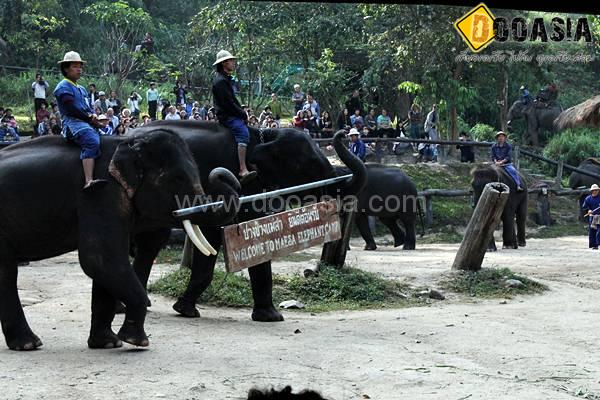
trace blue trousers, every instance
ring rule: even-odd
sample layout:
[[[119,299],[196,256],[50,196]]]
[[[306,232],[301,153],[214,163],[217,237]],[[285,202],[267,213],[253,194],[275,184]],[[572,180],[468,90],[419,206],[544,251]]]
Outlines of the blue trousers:
[[[247,146],[249,143],[249,133],[248,129],[246,125],[242,119],[238,118],[231,117],[224,121],[223,125],[230,129],[235,138],[236,142],[239,146]]]
[[[503,166],[505,170],[511,177],[517,186],[519,187],[521,186],[521,182],[520,177],[517,171],[512,164],[508,164]]]
[[[589,227],[589,248],[597,247],[600,243],[600,230],[592,228],[591,224]]]

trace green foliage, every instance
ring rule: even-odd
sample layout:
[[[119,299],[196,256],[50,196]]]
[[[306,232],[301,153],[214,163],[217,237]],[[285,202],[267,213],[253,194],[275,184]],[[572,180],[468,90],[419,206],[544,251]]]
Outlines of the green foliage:
[[[469,132],[472,139],[478,141],[486,141],[491,142],[495,141],[495,136],[496,130],[492,126],[485,124],[481,123],[477,123],[476,125],[471,128]]]
[[[585,159],[589,157],[596,157],[600,156],[600,143],[598,140],[598,132],[594,130],[586,128],[580,129],[569,129],[554,136],[547,145],[544,150],[544,155],[549,158],[563,160],[565,163],[576,166]]]
[[[319,274],[315,277],[306,279],[297,275],[289,277],[274,275],[274,303],[292,299],[300,301],[306,305],[305,311],[312,312],[327,311],[343,309],[353,309],[387,307],[399,307],[420,304],[420,300],[414,299],[408,300],[404,296],[411,294],[411,289],[406,285],[394,280],[387,280],[380,275],[348,267],[341,269],[322,265]],[[243,307],[250,307],[254,304],[249,280],[243,274],[228,274],[218,267],[215,271],[213,283],[201,297],[200,302],[220,306]],[[186,268],[181,268],[162,277],[149,287],[150,292],[157,293],[177,298],[183,294],[191,272]]]
[[[515,295],[522,294],[536,294],[548,290],[546,286],[533,280],[515,274],[508,268],[497,269],[491,268],[485,268],[475,272],[462,271],[453,273],[451,277],[439,283],[443,288],[454,292],[466,294],[473,297],[494,298],[510,298]],[[520,281],[524,284],[519,287],[509,287],[504,283],[509,279],[515,279]]]

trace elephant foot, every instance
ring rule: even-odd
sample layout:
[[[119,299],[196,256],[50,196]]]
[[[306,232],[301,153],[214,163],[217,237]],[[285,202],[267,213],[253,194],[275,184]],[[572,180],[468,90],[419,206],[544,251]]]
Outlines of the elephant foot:
[[[123,343],[115,333],[110,329],[109,330],[96,333],[91,333],[88,339],[88,347],[91,349],[109,349],[118,348],[122,347]]]
[[[526,247],[526,243],[524,240],[523,242],[519,242],[518,245],[520,247]]]
[[[404,245],[405,245],[404,241],[400,240],[395,240],[394,243],[394,247],[398,247]],[[404,249],[406,249],[405,247]]]
[[[39,337],[29,330],[27,333],[21,334],[16,337],[12,339],[6,338],[7,346],[8,344],[9,349],[17,351],[29,351],[34,350],[42,346],[43,344]]]
[[[284,321],[283,315],[279,311],[278,312],[272,304],[271,306],[267,307],[254,307],[252,314],[252,320],[259,322],[277,322]]]
[[[199,318],[200,316],[199,310],[195,307],[195,303],[190,302],[183,299],[184,298],[179,298],[177,302],[173,305],[173,309],[177,312],[182,316],[188,318]]]
[[[132,321],[125,320],[118,334],[118,338],[127,343],[140,347],[149,347],[149,340],[147,336],[142,327],[139,327]]]
[[[119,301],[117,301],[115,309],[115,314],[125,314],[126,312],[126,308],[125,304]],[[152,305],[150,299],[148,299],[147,307],[149,308]]]
[[[375,243],[371,243],[373,244],[366,244],[364,248],[364,250],[369,251],[373,251],[377,249],[377,247]]]
[[[503,245],[502,249],[518,249],[518,246],[516,245]]]
[[[416,246],[415,244],[406,244],[403,246],[403,250],[415,250]]]

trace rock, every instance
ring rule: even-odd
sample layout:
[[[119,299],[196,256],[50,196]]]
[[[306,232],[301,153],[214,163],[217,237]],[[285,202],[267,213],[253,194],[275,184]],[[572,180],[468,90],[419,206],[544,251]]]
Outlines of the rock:
[[[415,294],[417,298],[418,297],[428,297],[429,295],[429,290],[424,290],[420,291]]]
[[[279,305],[280,308],[289,309],[301,309],[305,308],[305,305],[300,302],[296,300],[290,300],[282,302]]]
[[[397,296],[402,299],[408,299],[409,296],[404,293],[400,292],[398,292]]]
[[[522,281],[515,279],[508,279],[504,282],[507,287],[511,287],[515,288],[519,287],[523,287],[524,285]]]
[[[444,294],[436,290],[432,289],[430,289],[428,294],[429,298],[439,300],[445,300],[445,298]]]
[[[294,332],[294,334],[298,334],[302,333],[300,329],[296,329]]]

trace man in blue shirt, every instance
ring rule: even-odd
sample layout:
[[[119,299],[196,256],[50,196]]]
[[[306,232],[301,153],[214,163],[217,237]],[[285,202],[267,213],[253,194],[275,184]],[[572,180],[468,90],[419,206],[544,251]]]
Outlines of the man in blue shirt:
[[[590,189],[591,194],[586,197],[582,205],[582,209],[586,212],[585,216],[589,217],[589,248],[594,249],[598,249],[598,245],[600,244],[600,230],[596,224],[593,224],[593,215],[600,215],[600,188],[597,184],[593,184]]]
[[[517,187],[517,192],[523,191],[523,189],[518,171],[514,167],[512,164],[512,147],[506,140],[506,134],[502,131],[498,131],[496,134],[497,143],[493,144],[491,149],[492,159],[496,166],[501,167],[511,176]]]
[[[232,73],[235,71],[236,63],[236,57],[226,50],[222,50],[217,53],[217,59],[213,64],[216,68],[216,72],[212,88],[214,105],[219,122],[228,128],[234,136],[237,144],[237,149],[240,168],[239,172],[240,182],[243,184],[257,177],[257,172],[248,170],[246,164],[246,153],[249,142],[249,132],[246,125],[248,116],[240,104],[234,93]]]
[[[364,162],[366,157],[366,147],[363,141],[359,138],[360,134],[356,128],[351,128],[347,136],[350,138],[349,150],[362,161]]]
[[[67,140],[78,144],[81,148],[80,158],[82,162],[85,179],[84,191],[91,192],[103,187],[108,183],[103,179],[93,179],[93,172],[96,158],[100,157],[100,144],[99,133],[93,128],[99,126],[96,115],[94,114],[87,101],[87,90],[76,83],[82,74],[85,61],[81,60],[80,56],[77,52],[71,51],[65,54],[63,60],[59,62],[61,72],[65,78],[55,88],[54,93],[62,118],[63,129],[62,134]]]

